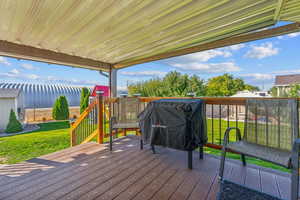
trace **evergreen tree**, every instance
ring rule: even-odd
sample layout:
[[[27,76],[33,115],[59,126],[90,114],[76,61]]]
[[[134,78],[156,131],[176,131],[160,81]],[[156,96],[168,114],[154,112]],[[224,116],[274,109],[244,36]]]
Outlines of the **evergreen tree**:
[[[52,114],[53,119],[58,120],[65,120],[69,119],[69,108],[67,100],[65,96],[59,96],[61,97],[57,98],[55,102],[53,107]]]
[[[84,89],[83,87],[81,91],[80,106],[80,113],[81,113],[88,107],[89,101],[90,92],[88,88],[84,87]]]
[[[23,129],[21,124],[17,119],[15,112],[11,109],[9,118],[9,122],[6,128],[5,132],[8,133],[14,133],[22,131]]]

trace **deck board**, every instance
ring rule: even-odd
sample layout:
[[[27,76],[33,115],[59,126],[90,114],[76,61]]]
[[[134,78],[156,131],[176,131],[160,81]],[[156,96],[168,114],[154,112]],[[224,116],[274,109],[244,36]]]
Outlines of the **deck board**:
[[[261,191],[261,187],[260,174],[259,170],[251,168],[246,168],[247,172],[246,173],[245,182],[245,186],[250,187],[248,188],[253,188],[253,189]]]
[[[279,193],[279,191],[275,176],[274,174],[260,170],[261,183],[262,191],[265,193],[272,194],[270,195],[276,196],[280,196]]]
[[[219,189],[218,171],[219,165],[219,158],[211,155],[205,155],[203,160],[199,160],[198,153],[194,152],[193,165],[193,170],[187,169],[187,157],[186,152],[157,147],[157,154],[152,154],[147,144],[144,150],[139,150],[139,142],[137,137],[128,136],[115,141],[113,153],[109,151],[107,145],[101,145],[94,143],[89,143],[70,148],[14,165],[0,165],[0,199],[14,200],[61,199],[79,199],[90,200],[102,199],[129,200],[133,199],[138,200],[152,199],[156,200],[173,199],[187,199],[191,200],[202,199],[215,199]],[[259,167],[249,164],[244,168],[240,161],[233,161],[229,159],[226,163],[224,174],[224,178],[257,190],[289,200],[290,192],[290,181],[289,174]]]

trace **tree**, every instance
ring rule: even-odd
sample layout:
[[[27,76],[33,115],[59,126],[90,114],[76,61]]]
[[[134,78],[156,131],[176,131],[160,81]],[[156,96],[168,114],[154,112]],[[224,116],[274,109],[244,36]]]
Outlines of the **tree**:
[[[278,93],[278,89],[277,88],[273,86],[269,91],[272,97],[278,97],[279,96]]]
[[[163,87],[163,82],[159,79],[150,79],[150,80],[142,82],[135,83],[128,86],[129,94],[132,95],[138,93],[146,97],[155,97],[153,96],[161,97],[166,96],[166,90],[164,86]]]
[[[58,120],[64,120],[69,119],[69,109],[67,100],[65,96],[61,96],[56,99],[56,100],[53,107],[52,114],[53,119]]]
[[[259,91],[259,87],[250,85],[249,84],[245,84],[245,86],[244,90],[253,91]]]
[[[238,91],[247,90],[253,91],[254,90],[258,90],[258,88],[250,85],[245,84],[243,80],[239,78],[235,78],[231,75],[227,74],[225,74],[221,76],[214,77],[208,80],[207,87],[207,95],[210,96],[231,96],[237,93]]]
[[[300,95],[300,84],[295,84],[293,85],[292,85],[288,93],[287,94],[288,97],[292,97],[296,98],[300,96],[299,93]]]
[[[9,118],[9,122],[6,128],[5,132],[8,133],[14,133],[19,132],[23,130],[23,128],[21,124],[17,119],[15,112],[11,109]]]
[[[158,78],[152,79],[145,81],[132,84],[128,86],[129,94],[139,93],[143,96],[150,97],[148,96],[167,97],[167,96],[182,97],[187,96],[188,93],[193,92],[198,96],[205,96],[205,85],[204,81],[195,75],[191,76],[174,71],[167,74],[164,78]]]
[[[190,77],[189,82],[189,87],[188,91],[191,92],[195,92],[196,96],[205,96],[206,94],[206,86],[204,80],[199,78],[199,77],[200,76],[194,75]]]
[[[196,75],[189,76],[176,71],[173,71],[166,74],[165,78],[158,78],[152,79],[145,81],[131,84],[128,86],[129,94],[131,95],[136,93],[140,93],[143,96],[147,97],[151,96],[162,97],[184,97],[188,96],[188,93],[194,93],[198,96],[230,96],[240,91],[244,90],[255,91],[259,90],[259,88],[251,85],[246,84],[242,79],[238,78],[234,78],[232,75],[226,74],[209,79],[207,85],[203,79]]]
[[[84,87],[84,89],[83,87],[81,91],[80,106],[80,113],[81,113],[88,107],[89,101],[90,92],[88,88]]]

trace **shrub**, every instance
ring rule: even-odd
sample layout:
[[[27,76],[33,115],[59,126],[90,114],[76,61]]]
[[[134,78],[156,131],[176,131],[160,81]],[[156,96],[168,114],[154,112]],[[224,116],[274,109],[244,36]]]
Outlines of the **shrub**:
[[[58,120],[65,120],[69,119],[69,109],[67,100],[65,96],[61,96],[56,99],[56,100],[53,107],[52,114],[53,119]]]
[[[15,112],[11,109],[9,118],[9,122],[6,128],[5,132],[8,133],[14,133],[22,131],[23,129],[21,124],[17,119]]]
[[[88,88],[84,87],[84,89],[83,87],[81,91],[80,106],[80,113],[84,112],[84,110],[88,107],[89,101],[90,92]]]

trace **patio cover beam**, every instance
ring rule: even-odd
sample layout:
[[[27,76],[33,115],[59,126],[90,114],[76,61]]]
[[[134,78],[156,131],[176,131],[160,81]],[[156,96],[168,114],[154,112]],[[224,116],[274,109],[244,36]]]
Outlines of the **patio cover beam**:
[[[41,61],[54,64],[65,65],[75,67],[79,67],[91,69],[109,71],[111,64],[87,58],[84,58],[76,56],[44,49],[33,47],[15,43],[0,40],[0,55],[3,56],[14,57],[12,58],[31,60],[37,61]]]
[[[262,39],[269,38],[286,34],[295,32],[300,31],[300,23],[299,22],[295,23],[286,25],[265,30],[250,33],[231,37],[195,46],[184,49],[181,49],[156,55],[145,58],[140,59],[131,61],[117,63],[112,66],[115,68],[123,68],[134,65],[154,61],[169,58],[184,55],[198,52],[228,46],[253,41]]]

